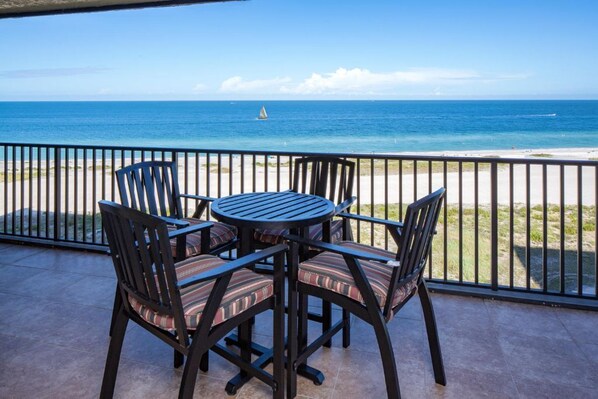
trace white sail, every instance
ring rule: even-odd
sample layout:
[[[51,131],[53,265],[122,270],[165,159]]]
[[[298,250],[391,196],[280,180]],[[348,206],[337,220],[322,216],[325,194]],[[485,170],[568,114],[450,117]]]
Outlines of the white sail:
[[[262,106],[262,107],[259,114],[258,119],[264,120],[268,118],[268,116],[266,110],[264,106]]]

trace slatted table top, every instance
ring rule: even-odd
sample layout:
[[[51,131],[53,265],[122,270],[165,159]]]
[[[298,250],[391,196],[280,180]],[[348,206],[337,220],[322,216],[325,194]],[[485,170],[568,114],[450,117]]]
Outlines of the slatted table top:
[[[331,201],[320,196],[298,193],[290,191],[279,192],[245,193],[221,198],[214,201],[211,207],[211,214],[219,221],[244,228],[248,227],[260,229],[300,228],[324,222],[333,216],[335,207]]]

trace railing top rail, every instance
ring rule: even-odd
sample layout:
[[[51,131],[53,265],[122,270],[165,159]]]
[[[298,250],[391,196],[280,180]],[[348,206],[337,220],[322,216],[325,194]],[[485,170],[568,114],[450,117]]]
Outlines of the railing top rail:
[[[588,166],[598,166],[598,160],[586,160],[551,158],[507,158],[488,156],[464,156],[442,155],[429,155],[413,153],[359,153],[325,152],[326,155],[343,158],[393,160],[415,161],[454,162],[517,164],[557,165]],[[162,147],[118,146],[94,145],[64,144],[32,143],[8,142],[0,142],[0,147],[9,146],[20,146],[47,148],[62,148],[88,150],[103,150],[149,152],[172,152],[179,153],[183,152],[199,154],[203,153],[229,155],[287,156],[297,157],[310,156],[316,156],[324,154],[320,152],[305,152],[250,150],[221,149],[199,148]]]

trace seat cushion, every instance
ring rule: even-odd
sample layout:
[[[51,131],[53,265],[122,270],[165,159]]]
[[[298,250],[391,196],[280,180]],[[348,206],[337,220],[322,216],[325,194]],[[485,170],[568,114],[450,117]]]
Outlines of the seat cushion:
[[[284,235],[289,234],[289,231],[285,229],[266,229],[262,230],[255,230],[254,239],[265,244],[277,245],[284,242]],[[331,221],[331,242],[336,243],[342,239],[342,219]],[[309,238],[313,240],[321,241],[323,237],[323,224],[318,224],[309,227]]]
[[[213,249],[230,242],[236,238],[236,228],[223,223],[213,222],[213,226],[210,230],[210,249]],[[192,257],[201,254],[201,232],[197,232],[186,235],[186,257]],[[205,220],[190,218],[181,219],[188,222],[190,226],[206,222]],[[172,239],[171,242],[172,253],[176,258],[176,239]],[[175,227],[169,227],[173,229]]]
[[[300,282],[330,290],[350,298],[365,305],[363,298],[342,255],[328,252],[324,252],[307,261],[303,262],[299,265],[298,278]],[[360,263],[369,282],[380,307],[384,308],[390,283],[393,267],[380,262],[360,260]],[[345,247],[394,259],[395,253],[353,242],[344,241],[337,244]],[[395,292],[392,305],[393,308],[403,302],[417,287],[417,279],[413,279]]]
[[[212,325],[217,325],[243,312],[273,295],[274,289],[272,279],[257,274],[247,269],[243,269],[234,273],[232,277]],[[201,319],[208,298],[214,286],[214,280],[200,283],[181,289],[181,298],[185,320],[188,329],[196,329]],[[207,255],[201,255],[176,264],[176,276],[179,281],[218,267],[226,262],[218,257]],[[168,330],[175,329],[173,317],[156,312],[130,297],[130,303],[132,307],[143,319],[156,326]]]

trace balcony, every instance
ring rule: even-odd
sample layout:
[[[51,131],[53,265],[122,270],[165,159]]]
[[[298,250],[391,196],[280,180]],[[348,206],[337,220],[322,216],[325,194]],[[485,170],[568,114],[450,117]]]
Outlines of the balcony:
[[[445,388],[434,383],[421,313],[417,297],[388,325],[393,336],[403,396],[407,398],[533,398],[548,397],[591,398],[598,388],[598,313],[441,294],[433,294],[448,382]],[[115,280],[110,258],[102,254],[1,243],[0,248],[0,308],[2,355],[0,362],[0,397],[32,397],[91,398],[98,397],[108,343],[108,335]],[[331,349],[320,349],[309,362],[324,371],[326,379],[321,387],[299,378],[299,397],[376,398],[385,396],[382,367],[373,331],[357,319],[353,319],[353,344],[347,349],[341,349],[340,339],[336,338]],[[116,397],[176,397],[182,372],[172,368],[172,350],[140,328],[130,324],[123,350],[116,391]],[[212,355],[210,372],[199,374],[196,395],[201,398],[228,397],[224,391],[225,382],[236,373],[235,367]],[[238,398],[259,398],[268,396],[267,387],[259,382],[252,382],[238,392]],[[256,321],[255,341],[269,342],[268,329],[260,328],[263,318]]]
[[[596,243],[598,235],[596,216],[598,162],[548,159],[459,158],[453,157],[335,154],[356,161],[355,193],[359,199],[351,212],[400,220],[409,202],[439,186],[446,186],[448,194],[426,272],[433,293],[448,381],[446,388],[434,383],[421,312],[416,298],[389,324],[396,352],[402,391],[406,398],[485,397],[500,398],[593,397],[598,387],[598,313],[585,310],[598,308]],[[293,161],[306,154],[207,150],[37,145],[0,143],[0,287],[3,355],[0,361],[0,397],[98,397],[105,359],[115,280],[96,203],[103,198],[116,199],[114,170],[141,160],[158,159],[177,160],[181,187],[185,192],[220,197],[241,192],[286,190],[289,186]],[[300,378],[299,397],[385,397],[382,367],[373,331],[358,319],[353,320],[352,346],[343,350],[337,337],[331,349],[322,349],[309,359],[311,364],[323,370],[327,378],[321,387]],[[118,397],[176,397],[182,371],[172,368],[172,350],[136,326],[131,326],[126,338],[117,384]],[[227,397],[223,387],[238,369],[213,355],[209,373],[200,375],[196,389],[197,397]],[[355,240],[392,249],[394,244],[386,232],[363,222],[352,224]],[[266,386],[252,381],[239,392],[237,397],[267,397]],[[258,319],[254,340],[269,342],[266,319]],[[555,306],[535,306],[528,303],[550,304]],[[184,208],[193,210],[191,201]]]

